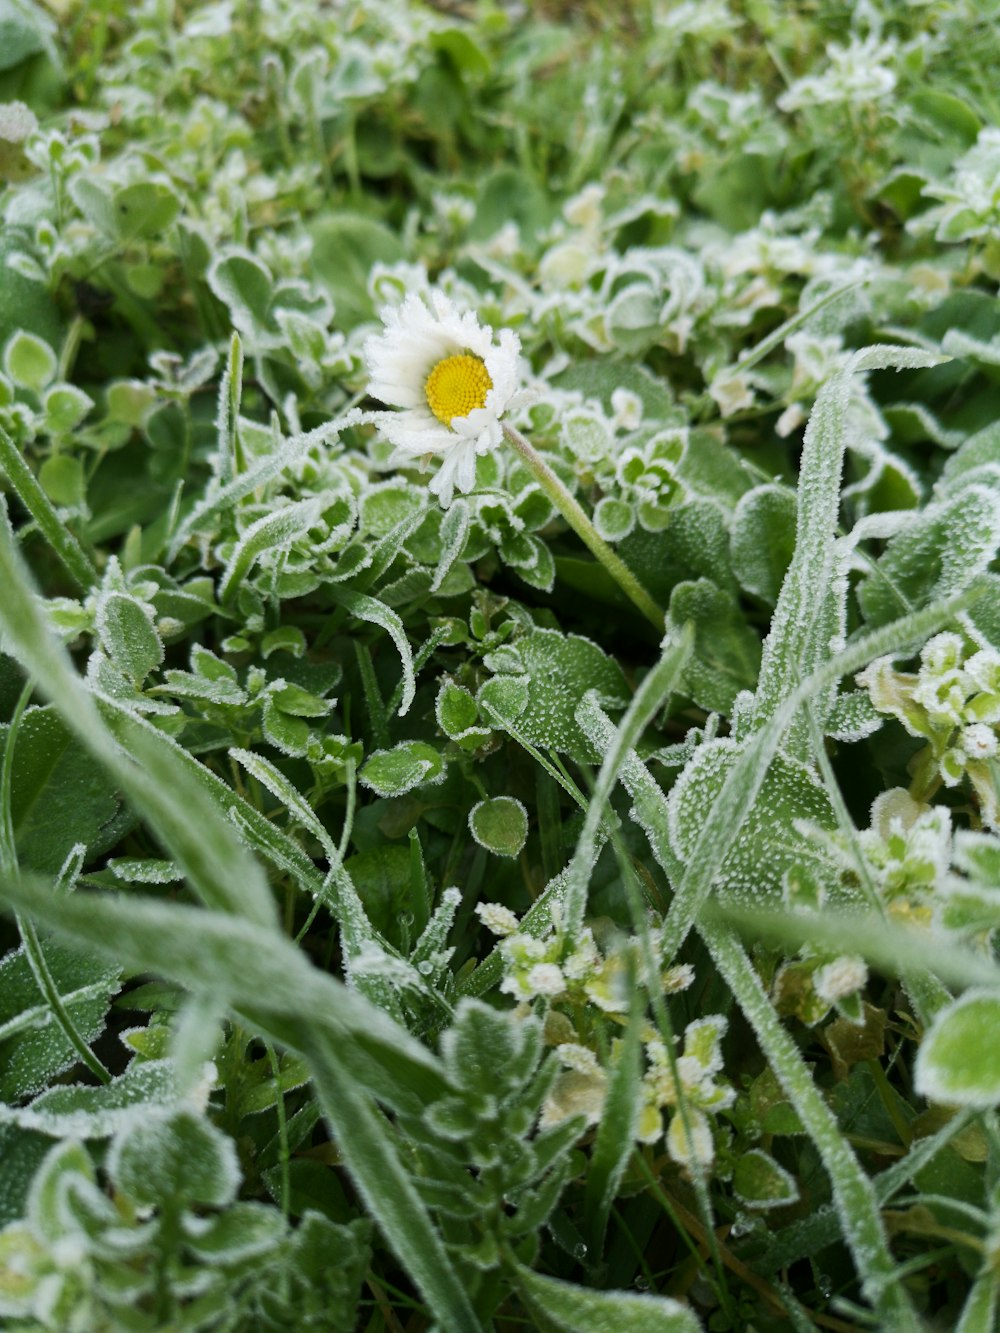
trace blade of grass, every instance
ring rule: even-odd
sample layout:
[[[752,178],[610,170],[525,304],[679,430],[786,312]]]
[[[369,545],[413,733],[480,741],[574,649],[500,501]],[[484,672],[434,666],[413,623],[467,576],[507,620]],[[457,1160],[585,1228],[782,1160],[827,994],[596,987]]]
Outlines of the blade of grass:
[[[98,577],[94,565],[73,533],[68,529],[28,466],[14,442],[4,429],[0,426],[0,465],[20,499],[78,590],[85,593],[97,583]],[[0,526],[5,526],[4,518],[0,517]]]

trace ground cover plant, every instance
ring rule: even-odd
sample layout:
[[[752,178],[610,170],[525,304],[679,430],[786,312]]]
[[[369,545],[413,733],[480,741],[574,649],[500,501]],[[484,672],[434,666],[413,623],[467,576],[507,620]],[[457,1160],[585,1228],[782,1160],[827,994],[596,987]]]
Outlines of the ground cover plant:
[[[994,1329],[1000,1288],[1000,975],[993,938],[1000,921],[1000,100],[1000,7],[982,0],[548,3],[256,0],[0,0],[0,1052],[0,1321],[11,1330],[483,1330]]]

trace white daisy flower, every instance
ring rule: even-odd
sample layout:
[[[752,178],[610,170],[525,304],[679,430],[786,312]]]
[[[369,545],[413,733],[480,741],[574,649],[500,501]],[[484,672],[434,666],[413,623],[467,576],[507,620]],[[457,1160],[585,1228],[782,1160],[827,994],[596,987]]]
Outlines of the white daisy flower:
[[[376,420],[396,451],[390,461],[399,464],[425,455],[440,454],[443,462],[428,486],[444,506],[450,505],[455,489],[467,493],[474,488],[476,457],[499,445],[502,439],[501,416],[523,398],[516,393],[520,340],[511,330],[502,330],[496,340],[491,327],[481,325],[473,312],[460,313],[450,299],[435,290],[428,300],[411,293],[399,306],[382,310],[383,332],[365,340],[364,353],[370,375],[369,392],[375,398],[402,411],[378,414]]]

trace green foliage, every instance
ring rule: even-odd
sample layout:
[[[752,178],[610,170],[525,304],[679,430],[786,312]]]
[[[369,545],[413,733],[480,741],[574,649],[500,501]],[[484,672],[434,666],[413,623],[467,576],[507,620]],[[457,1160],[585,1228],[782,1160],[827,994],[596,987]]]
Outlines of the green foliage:
[[[0,896],[12,912],[0,927],[0,1316],[13,1329],[608,1329],[763,1328],[832,1318],[893,1329],[989,1327],[997,1310],[994,1115],[1000,1092],[985,1032],[996,1021],[1000,867],[1000,427],[1000,273],[998,28],[973,0],[899,4],[437,5],[391,0],[304,3],[164,5],[0,0]],[[426,485],[447,460],[436,428],[394,453],[403,419],[372,397],[372,337],[396,338],[392,394],[419,411],[434,356],[473,348],[406,323],[438,295],[520,351],[488,360],[505,415],[545,464],[490,427],[448,507]]]

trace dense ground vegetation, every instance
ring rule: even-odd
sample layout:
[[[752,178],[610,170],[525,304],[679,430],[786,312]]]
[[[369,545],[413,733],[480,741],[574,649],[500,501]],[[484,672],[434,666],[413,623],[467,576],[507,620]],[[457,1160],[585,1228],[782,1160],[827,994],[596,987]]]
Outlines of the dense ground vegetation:
[[[1000,566],[1000,9],[994,0],[737,0],[424,4],[411,0],[0,0],[0,898],[0,1320],[12,1330],[652,1330],[994,1329],[1000,1291],[1000,966]],[[479,456],[474,482],[443,507],[428,487],[441,461],[395,454],[368,388],[384,312],[439,296],[521,346],[513,424],[593,524],[599,560],[508,438]],[[655,606],[651,616],[621,592],[612,552]]]

